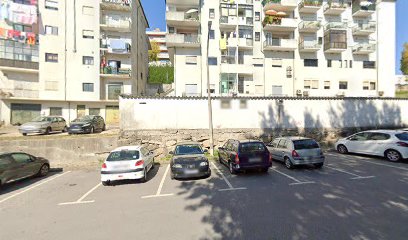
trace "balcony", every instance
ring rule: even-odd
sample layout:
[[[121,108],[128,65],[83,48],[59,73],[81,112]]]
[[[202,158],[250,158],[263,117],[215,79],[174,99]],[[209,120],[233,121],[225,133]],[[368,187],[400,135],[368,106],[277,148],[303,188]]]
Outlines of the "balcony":
[[[352,6],[352,11],[353,17],[368,17],[372,15],[376,10],[376,5],[375,0],[363,0],[365,1],[358,0],[354,0]]]
[[[166,41],[167,47],[188,47],[197,48],[201,46],[200,35],[196,34],[167,34],[166,37]]]
[[[346,22],[331,22],[327,24],[326,24],[324,28],[325,31],[332,30],[347,30],[347,26],[348,27]]]
[[[128,19],[124,19],[114,20],[106,19],[102,21],[100,25],[101,30],[107,31],[120,32],[130,32],[131,30],[131,21]]]
[[[347,9],[348,5],[347,0],[328,0],[327,4],[324,7],[324,14],[331,15],[340,15]]]
[[[353,54],[360,55],[367,55],[375,52],[376,50],[376,44],[364,43],[360,43],[362,44],[356,44],[358,45],[354,46],[352,50]]]
[[[288,31],[290,32],[295,30],[298,26],[296,19],[288,18],[284,18],[273,16],[266,16],[263,21],[263,26],[265,31]]]
[[[0,58],[0,70],[11,71],[15,72],[32,73],[38,73],[39,68],[39,64],[38,62],[34,62],[17,60],[8,59]]]
[[[271,38],[273,39],[269,39],[265,40],[263,45],[265,51],[295,51],[297,48],[297,41],[294,39],[287,39]]]
[[[264,6],[264,11],[270,10],[272,9],[278,11],[293,11],[297,6],[297,0],[263,0],[262,2],[263,8]]]
[[[300,13],[315,13],[321,8],[323,0],[303,0],[299,3],[298,8]]]
[[[123,0],[100,0],[100,6],[102,10],[118,11],[122,11],[127,12],[131,11],[131,2]]]
[[[376,32],[376,23],[374,22],[370,22],[368,23],[358,24],[354,27],[352,31],[354,36],[367,36],[371,34]]]
[[[231,30],[235,30],[235,29],[238,24],[238,18],[234,16],[221,16],[219,21],[220,27],[220,29]]]
[[[108,66],[104,66],[100,74],[100,77],[104,79],[130,79],[131,77],[131,69],[125,68],[115,68]]]
[[[252,75],[254,70],[252,64],[247,63],[245,64],[221,64],[221,73],[236,73],[244,75]]]
[[[170,12],[166,12],[166,20],[168,25],[171,26],[190,27],[199,27],[200,25],[200,20],[198,12],[192,13],[188,13],[177,11],[168,11]]]
[[[301,41],[299,44],[299,52],[316,52],[320,50],[322,46],[323,45],[316,40],[314,41]]]
[[[303,21],[298,25],[299,32],[304,33],[314,33],[318,31],[321,27],[321,25],[320,21]]]
[[[168,5],[172,5],[189,6],[196,6],[198,7],[200,3],[200,0],[168,0],[166,1]]]
[[[254,40],[251,38],[239,38],[237,39],[238,41],[238,47],[242,49],[251,49],[253,48],[253,44]]]
[[[343,52],[347,50],[347,43],[345,42],[325,42],[324,45],[324,51],[327,53],[339,53]]]
[[[123,55],[127,55],[131,53],[131,45],[126,41],[122,39],[101,39],[100,50],[104,52],[104,53],[113,54]]]

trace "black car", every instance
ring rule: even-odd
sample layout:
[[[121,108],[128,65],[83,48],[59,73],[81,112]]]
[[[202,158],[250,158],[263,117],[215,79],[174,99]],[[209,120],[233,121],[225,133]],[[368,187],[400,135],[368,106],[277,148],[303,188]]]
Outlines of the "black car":
[[[270,154],[267,148],[263,142],[255,140],[248,140],[242,141],[229,139],[223,146],[219,148],[219,159],[220,163],[224,164],[229,167],[230,174],[235,174],[239,171],[255,169],[258,169],[264,172],[268,172],[268,170],[272,165],[272,159]]]
[[[211,170],[209,166],[209,162],[204,154],[208,150],[203,150],[200,144],[193,142],[185,143],[178,144],[175,148],[174,152],[170,152],[173,156],[170,163],[171,171],[171,179],[184,178],[192,178],[207,177],[211,176]]]
[[[74,120],[70,123],[70,127],[68,129],[68,133],[71,134],[92,133],[97,132],[97,131],[101,132],[106,130],[106,125],[104,120],[101,116],[91,115],[85,115],[87,116],[80,117]]]

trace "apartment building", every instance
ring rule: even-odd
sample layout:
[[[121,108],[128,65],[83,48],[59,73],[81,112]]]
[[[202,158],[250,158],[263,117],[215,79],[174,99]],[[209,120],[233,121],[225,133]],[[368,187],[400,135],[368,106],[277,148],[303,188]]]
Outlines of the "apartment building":
[[[175,95],[180,96],[201,96],[207,94],[207,75],[210,82],[210,91],[216,96],[304,96],[393,97],[395,93],[394,81],[395,57],[395,0],[262,0],[217,0],[211,1],[189,0],[166,0],[167,35],[166,40],[171,60],[175,67]]]
[[[159,45],[160,49],[160,53],[158,55],[158,63],[156,64],[170,64],[170,60],[168,51],[166,43],[166,32],[164,31],[162,31],[158,28],[157,28],[152,31],[147,31],[146,33],[148,37],[150,42],[154,41],[155,42]]]
[[[118,95],[123,94],[144,95],[148,72],[148,49],[150,45],[145,33],[148,23],[139,0],[1,0],[0,34],[0,120],[6,124],[20,124],[28,121],[39,115],[61,115],[68,121],[85,114],[101,115],[109,123],[119,123]]]

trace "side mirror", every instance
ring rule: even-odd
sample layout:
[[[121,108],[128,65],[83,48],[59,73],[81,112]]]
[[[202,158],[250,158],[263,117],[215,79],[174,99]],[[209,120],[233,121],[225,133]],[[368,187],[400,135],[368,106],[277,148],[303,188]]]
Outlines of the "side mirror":
[[[169,153],[170,155],[174,155],[174,151],[170,151]]]

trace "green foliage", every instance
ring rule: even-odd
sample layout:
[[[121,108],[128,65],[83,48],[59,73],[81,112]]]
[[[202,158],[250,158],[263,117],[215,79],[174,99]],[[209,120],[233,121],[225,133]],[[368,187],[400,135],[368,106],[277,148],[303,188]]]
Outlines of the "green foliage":
[[[405,75],[408,75],[408,43],[405,43],[404,46],[404,50],[403,48],[400,64],[400,68],[401,72]]]
[[[150,67],[149,65],[149,83],[172,84],[174,81],[174,67],[170,65],[166,65],[160,66],[151,65]]]
[[[149,60],[149,62],[154,62],[158,61],[158,55],[160,52],[160,48],[159,44],[155,41],[152,41],[150,42],[152,50],[148,50]]]
[[[408,98],[408,91],[397,91],[396,94],[396,98]]]

